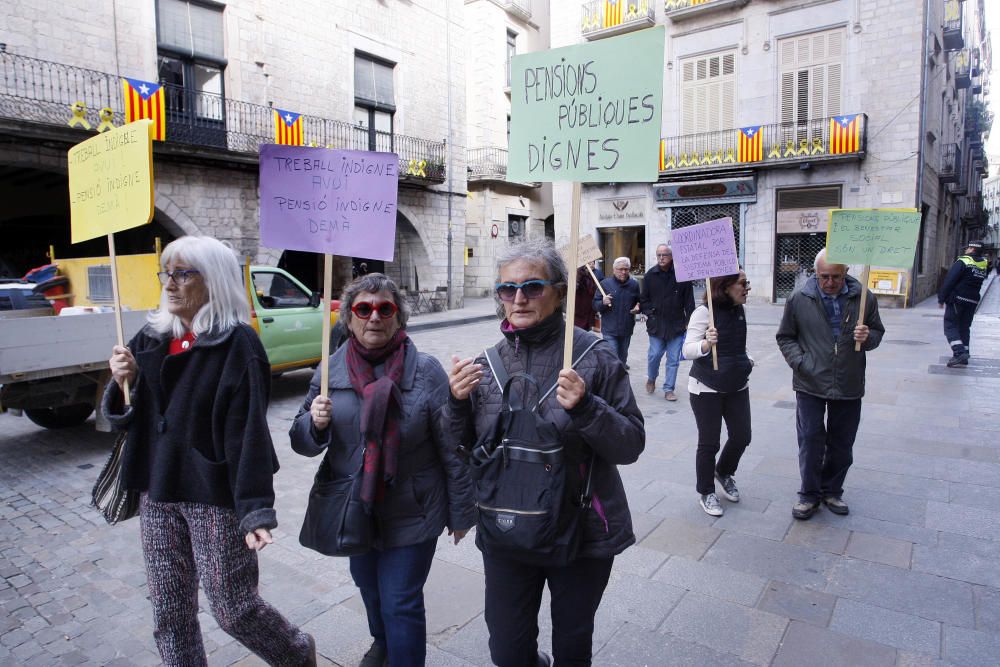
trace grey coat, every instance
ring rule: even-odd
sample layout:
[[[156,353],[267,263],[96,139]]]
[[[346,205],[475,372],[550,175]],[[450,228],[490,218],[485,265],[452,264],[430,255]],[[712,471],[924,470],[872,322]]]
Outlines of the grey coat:
[[[413,342],[407,339],[402,382],[399,386],[402,398],[401,440],[396,480],[386,491],[383,501],[376,503],[377,547],[383,549],[416,544],[439,536],[446,526],[451,530],[467,530],[475,524],[471,481],[466,468],[441,433],[439,413],[449,394],[446,374],[437,359],[418,351]],[[320,368],[315,372],[307,395],[291,427],[290,436],[293,450],[306,456],[315,456],[325,451],[334,474],[353,474],[360,468],[364,446],[360,428],[361,401],[351,385],[347,367],[345,345],[331,356],[329,364],[329,393],[333,412],[330,426],[320,433],[314,429],[309,411],[312,401],[319,394]],[[375,368],[377,378],[382,376],[383,366]]]
[[[828,400],[847,400],[861,398],[864,394],[865,382],[866,352],[878,348],[884,333],[884,326],[879,315],[877,300],[869,291],[866,302],[864,323],[869,327],[869,335],[860,352],[856,352],[853,331],[857,323],[862,285],[854,277],[846,276],[848,291],[843,310],[840,337],[835,341],[815,276],[811,278],[787,300],[776,338],[778,345],[786,361],[793,371],[793,389]]]
[[[554,392],[550,393],[541,410],[541,415],[556,424],[562,433],[565,447],[583,456],[596,453],[592,488],[597,501],[587,512],[579,557],[602,558],[618,554],[635,542],[626,495],[617,466],[635,462],[643,450],[645,442],[644,419],[636,404],[627,373],[608,343],[600,341],[582,360],[575,369],[585,381],[588,391],[580,404],[568,412],[559,405]],[[482,354],[475,362],[483,365],[483,378],[471,398],[462,402],[450,397],[442,417],[452,438],[469,449],[494,424],[500,410],[501,390]],[[500,343],[500,353],[509,374],[526,370],[541,383],[562,365],[563,348],[561,335],[541,344],[532,346],[518,340],[517,348],[506,339]],[[594,338],[594,334],[575,328],[575,338]]]

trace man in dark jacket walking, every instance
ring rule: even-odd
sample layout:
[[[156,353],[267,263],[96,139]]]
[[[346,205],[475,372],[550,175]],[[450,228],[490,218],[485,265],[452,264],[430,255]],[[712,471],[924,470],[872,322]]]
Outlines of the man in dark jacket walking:
[[[677,282],[670,247],[666,244],[659,244],[656,249],[657,262],[645,275],[640,296],[640,312],[647,317],[647,332],[649,336],[649,347],[647,357],[647,371],[646,392],[654,393],[660,362],[666,352],[667,359],[663,388],[665,400],[676,402],[675,383],[688,321],[695,307],[691,282]]]
[[[627,257],[618,257],[613,264],[613,276],[600,281],[606,295],[602,297],[599,293],[595,295],[593,303],[595,311],[601,314],[601,330],[603,338],[611,343],[623,365],[628,369],[627,359],[629,347],[635,324],[635,316],[639,311],[640,286],[636,280],[630,276],[631,262]]]
[[[808,519],[824,504],[835,514],[846,515],[850,510],[841,497],[846,476],[853,459],[852,451],[860,419],[865,380],[866,352],[879,347],[884,331],[875,297],[869,292],[866,301],[864,324],[857,324],[862,286],[859,281],[847,275],[847,265],[827,263],[825,248],[815,258],[815,274],[788,299],[776,336],[777,342],[786,361],[793,371],[793,388],[796,392],[797,411],[796,415],[801,483],[798,502],[792,512],[794,519]],[[857,342],[861,343],[861,351],[854,351]]]
[[[948,367],[967,366],[969,359],[970,329],[980,298],[980,290],[987,273],[988,261],[981,255],[982,243],[977,241],[968,242],[964,255],[957,258],[946,276],[938,295],[939,308],[945,308],[944,321],[944,333],[954,355],[947,363]]]

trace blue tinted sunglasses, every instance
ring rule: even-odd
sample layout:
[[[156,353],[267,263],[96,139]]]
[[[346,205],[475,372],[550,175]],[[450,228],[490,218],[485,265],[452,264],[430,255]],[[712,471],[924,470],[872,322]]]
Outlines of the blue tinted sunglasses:
[[[514,301],[517,291],[520,290],[526,299],[535,299],[541,297],[546,286],[552,284],[550,280],[533,279],[520,283],[514,283],[510,282],[500,283],[496,285],[496,292],[501,301],[509,302]]]

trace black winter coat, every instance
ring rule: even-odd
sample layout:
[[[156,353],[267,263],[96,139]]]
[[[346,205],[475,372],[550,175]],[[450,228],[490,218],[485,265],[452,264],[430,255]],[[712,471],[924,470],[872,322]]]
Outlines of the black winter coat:
[[[988,271],[988,265],[985,259],[978,255],[970,256],[966,255],[958,258],[947,273],[938,294],[938,304],[950,304],[957,300],[973,303],[978,303],[980,299],[980,290]]]
[[[865,323],[869,328],[869,335],[860,352],[856,352],[853,331],[857,323],[862,285],[852,276],[846,276],[848,291],[842,313],[840,337],[835,341],[815,276],[813,276],[787,300],[776,336],[777,343],[786,361],[793,371],[793,389],[829,400],[849,400],[863,397],[865,388],[866,352],[878,348],[884,334],[884,326],[880,318],[876,297],[869,292],[866,300]]]
[[[411,340],[407,339],[402,380],[399,386],[402,399],[401,440],[396,481],[386,488],[384,499],[375,504],[377,548],[384,549],[416,544],[438,537],[446,526],[452,530],[467,530],[475,524],[471,479],[466,467],[442,433],[439,415],[449,393],[446,373],[437,359],[419,352]],[[318,368],[314,374],[307,394],[290,430],[292,449],[301,455],[314,456],[324,452],[335,476],[353,474],[361,467],[364,444],[360,426],[361,402],[351,384],[347,366],[345,344],[329,360],[329,391],[333,412],[330,427],[319,433],[313,427],[309,409],[319,390],[321,374]],[[383,375],[382,365],[375,367],[376,378]]]
[[[270,367],[265,350],[254,330],[245,323],[221,333],[207,333],[198,337],[188,351],[169,356],[170,336],[162,336],[146,325],[128,344],[138,364],[138,377],[131,391],[131,406],[124,409],[122,393],[114,380],[108,385],[101,408],[115,430],[128,430],[123,469],[126,488],[146,492],[151,500],[162,502],[194,502],[235,509],[243,532],[276,527],[272,476],[279,468],[267,421],[270,386]]]
[[[672,339],[685,333],[691,315],[695,308],[692,282],[677,282],[673,263],[664,271],[657,265],[646,272],[640,295],[640,312],[647,317],[647,332],[649,336],[664,339]]]
[[[638,281],[630,277],[623,283],[613,276],[600,281],[606,293],[612,297],[612,306],[605,306],[600,291],[596,292],[593,302],[594,310],[601,314],[601,333],[617,336],[631,336],[635,326],[635,315],[630,311],[639,303],[640,291]]]
[[[583,400],[570,411],[563,410],[552,391],[543,405],[541,416],[557,425],[563,436],[563,444],[584,461],[592,451],[596,454],[592,489],[607,519],[607,525],[596,510],[597,503],[587,512],[584,524],[583,541],[578,557],[601,558],[617,555],[635,542],[626,495],[617,466],[635,462],[644,449],[645,437],[643,417],[635,402],[627,373],[608,343],[600,341],[581,361],[575,369],[586,382],[587,392]],[[469,449],[493,426],[499,413],[502,389],[494,379],[484,355],[480,355],[475,362],[483,366],[483,378],[469,400],[459,401],[450,396],[441,417],[455,445],[464,445]],[[552,377],[562,364],[563,353],[562,336],[554,336],[541,344],[529,344],[512,331],[500,343],[500,355],[509,374],[525,370],[540,382]],[[596,336],[575,327],[575,342],[585,337],[590,341]]]

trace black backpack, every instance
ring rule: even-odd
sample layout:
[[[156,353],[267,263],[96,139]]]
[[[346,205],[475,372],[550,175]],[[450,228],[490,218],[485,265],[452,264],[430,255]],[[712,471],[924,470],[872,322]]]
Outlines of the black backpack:
[[[593,454],[585,466],[579,453],[566,452],[556,425],[541,417],[538,409],[556,386],[559,370],[547,385],[551,386],[543,395],[536,380],[524,372],[509,376],[503,365],[498,347],[486,349],[486,355],[495,379],[502,390],[501,408],[496,423],[476,444],[469,457],[478,512],[477,545],[484,553],[541,566],[563,566],[575,559],[581,540],[583,512],[590,507]],[[589,341],[584,337],[574,348],[586,346],[575,358],[574,367],[600,339]],[[528,404],[528,389],[533,389],[534,403]],[[522,392],[517,392],[514,385],[519,382]]]

